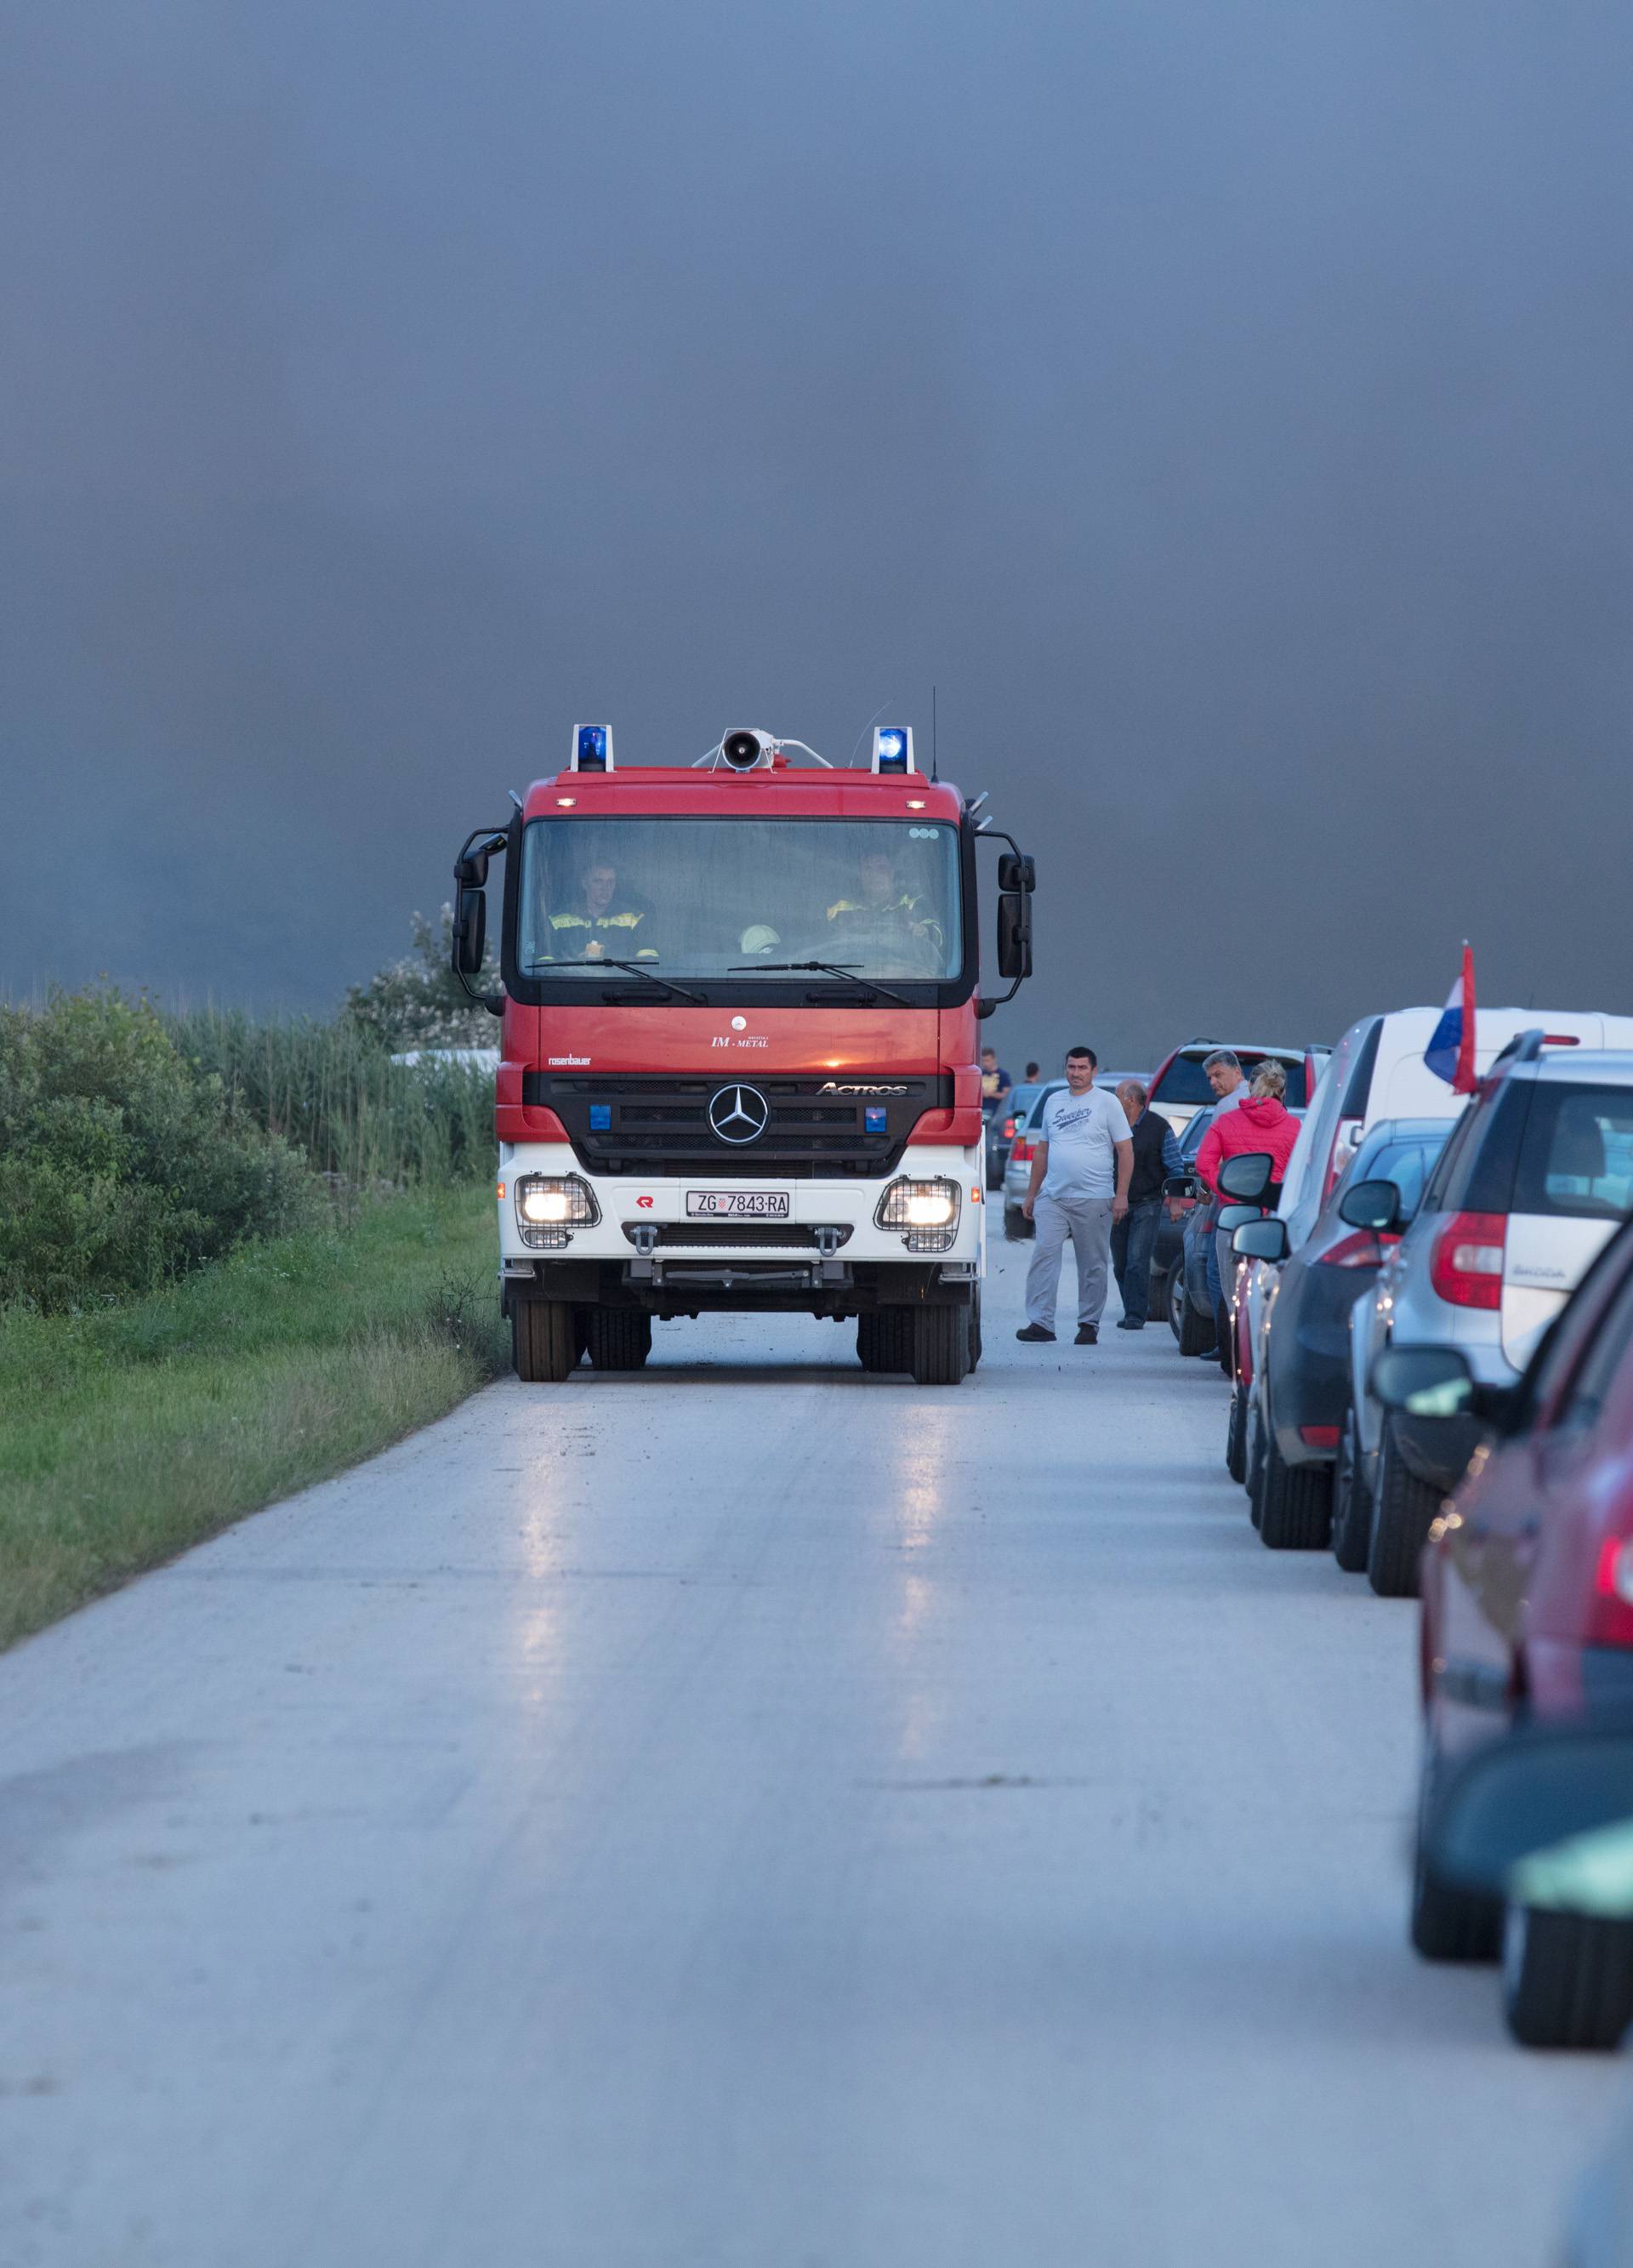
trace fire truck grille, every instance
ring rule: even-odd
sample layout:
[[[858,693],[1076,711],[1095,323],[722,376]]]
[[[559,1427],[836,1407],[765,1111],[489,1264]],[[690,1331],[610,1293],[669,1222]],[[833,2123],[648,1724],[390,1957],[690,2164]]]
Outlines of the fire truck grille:
[[[657,1227],[653,1240],[654,1250],[683,1249],[710,1252],[720,1249],[772,1248],[781,1250],[819,1250],[818,1233],[813,1226],[793,1224],[749,1223],[701,1219],[695,1221],[665,1223]],[[851,1225],[840,1224],[833,1231],[835,1250],[849,1241],[853,1232]],[[623,1234],[633,1245],[636,1233],[636,1225],[626,1223]]]
[[[528,1071],[523,1077],[523,1105],[553,1110],[566,1130],[581,1165],[601,1174],[758,1179],[873,1177],[894,1171],[914,1127],[923,1114],[953,1107],[952,1074],[894,1079],[856,1075],[853,1094],[821,1093],[832,1079],[736,1074],[707,1079],[632,1075],[600,1079]],[[710,1121],[715,1097],[741,1086],[759,1101],[748,1106],[754,1118],[764,1109],[763,1130],[741,1142],[722,1138]]]

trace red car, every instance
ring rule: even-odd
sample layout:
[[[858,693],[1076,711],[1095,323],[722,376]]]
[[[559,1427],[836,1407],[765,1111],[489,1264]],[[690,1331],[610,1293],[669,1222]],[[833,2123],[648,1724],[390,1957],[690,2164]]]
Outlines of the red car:
[[[1517,1388],[1481,1388],[1454,1347],[1395,1347],[1379,1359],[1373,1376],[1380,1398],[1423,1420],[1475,1417],[1491,1429],[1431,1529],[1422,1559],[1421,1671],[1425,1732],[1419,1822],[1428,1817],[1445,1770],[1478,1747],[1526,1728],[1594,1725],[1633,1717],[1633,1225],[1610,1242],[1540,1347]],[[1531,2045],[1614,2046],[1633,2018],[1633,1923],[1502,1904],[1436,1879],[1420,1852],[1414,1884],[1410,1935],[1429,1959],[1503,1958],[1505,2011],[1515,2035]]]

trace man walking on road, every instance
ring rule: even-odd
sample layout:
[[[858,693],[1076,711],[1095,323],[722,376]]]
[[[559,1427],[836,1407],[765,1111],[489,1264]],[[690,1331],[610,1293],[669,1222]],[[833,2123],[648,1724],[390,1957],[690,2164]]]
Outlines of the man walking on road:
[[[1118,1096],[1094,1086],[1097,1055],[1086,1045],[1071,1048],[1065,1059],[1066,1088],[1053,1094],[1045,1104],[1023,1212],[1036,1224],[1036,1242],[1026,1281],[1027,1324],[1016,1333],[1022,1342],[1051,1343],[1063,1248],[1069,1236],[1073,1245],[1078,1278],[1078,1345],[1094,1345],[1107,1294],[1113,1225],[1127,1213],[1134,1155],[1131,1130]]]
[[[1127,1080],[1115,1090],[1132,1130],[1133,1168],[1129,1186],[1127,1213],[1112,1225],[1110,1243],[1111,1257],[1124,1314],[1116,1326],[1120,1329],[1143,1329],[1148,1313],[1151,1256],[1161,1215],[1163,1182],[1166,1175],[1185,1171],[1179,1145],[1167,1119],[1148,1108],[1147,1088],[1138,1080]]]

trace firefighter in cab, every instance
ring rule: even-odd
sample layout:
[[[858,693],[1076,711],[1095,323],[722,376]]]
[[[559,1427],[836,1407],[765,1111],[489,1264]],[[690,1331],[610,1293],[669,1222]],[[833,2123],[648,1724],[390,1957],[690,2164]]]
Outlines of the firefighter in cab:
[[[653,909],[648,901],[624,887],[616,866],[608,859],[596,859],[582,872],[566,906],[548,916],[553,960],[655,960],[659,956],[653,940]]]
[[[939,961],[945,945],[941,924],[923,910],[924,901],[900,884],[893,855],[886,850],[864,851],[858,863],[858,882],[855,893],[840,898],[826,910],[830,934],[838,940],[874,946],[906,946],[910,939],[918,954]]]

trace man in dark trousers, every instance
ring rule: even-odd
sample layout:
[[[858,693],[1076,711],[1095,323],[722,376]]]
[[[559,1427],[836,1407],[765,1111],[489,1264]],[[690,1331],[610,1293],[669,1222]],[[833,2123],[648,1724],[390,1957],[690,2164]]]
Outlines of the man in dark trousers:
[[[1124,1330],[1140,1330],[1147,1319],[1151,1256],[1161,1213],[1163,1181],[1170,1174],[1184,1172],[1179,1145],[1168,1121],[1148,1108],[1147,1088],[1136,1079],[1120,1084],[1116,1092],[1131,1129],[1133,1163],[1126,1215],[1114,1222],[1110,1234],[1113,1267],[1124,1312],[1116,1327]]]

